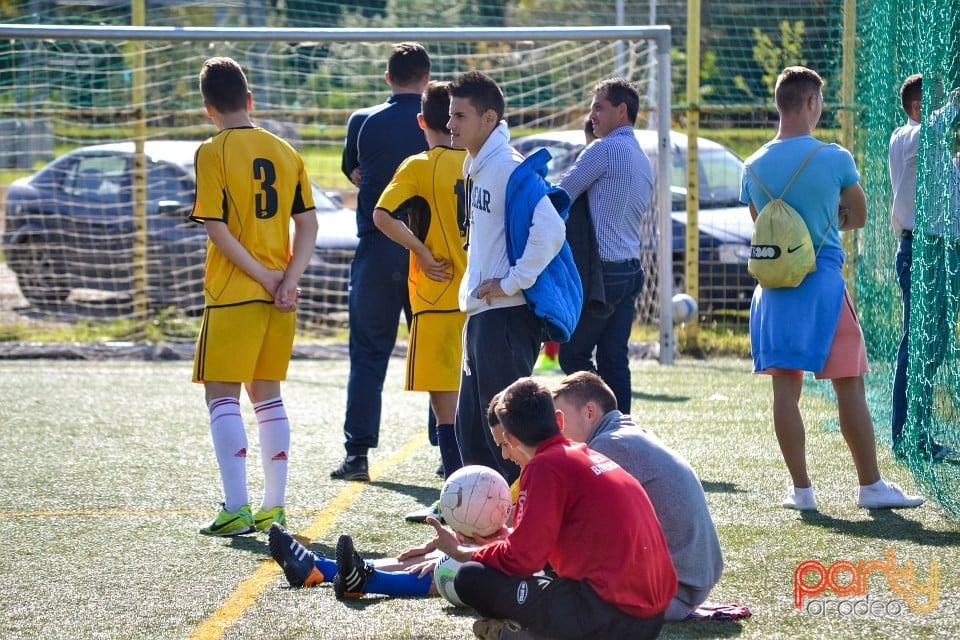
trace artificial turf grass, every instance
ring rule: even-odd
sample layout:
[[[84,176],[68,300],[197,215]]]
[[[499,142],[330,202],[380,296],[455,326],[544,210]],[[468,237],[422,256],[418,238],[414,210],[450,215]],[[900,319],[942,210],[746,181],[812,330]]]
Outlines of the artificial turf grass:
[[[219,486],[200,387],[189,384],[190,363],[150,363],[9,361],[0,364],[0,573],[7,577],[8,604],[0,610],[0,630],[6,638],[51,637],[68,627],[76,638],[187,637],[229,600],[233,590],[268,560],[265,535],[210,541],[195,532],[218,508]],[[821,513],[810,517],[778,507],[788,477],[772,434],[769,379],[748,374],[749,363],[740,360],[680,361],[673,367],[634,362],[634,417],[689,459],[703,481],[725,553],[726,571],[710,599],[750,605],[754,618],[736,623],[703,622],[665,625],[662,638],[740,637],[755,638],[956,637],[959,527],[935,505],[897,512],[869,512],[855,508],[855,475],[840,434],[821,428],[836,411],[828,397],[805,396],[801,404],[808,422],[808,450]],[[226,638],[470,638],[471,616],[436,599],[402,601],[373,597],[346,604],[335,601],[330,589],[286,590],[279,574],[220,636]],[[426,539],[431,529],[402,522],[402,514],[425,503],[441,486],[434,475],[438,451],[426,445],[426,396],[402,392],[402,361],[392,361],[386,387],[381,446],[371,454],[375,464],[411,438],[422,437],[424,446],[366,488],[310,547],[329,554],[339,533],[351,533],[364,556],[385,557]],[[933,560],[940,566],[940,605],[932,614],[889,618],[820,619],[792,606],[792,573],[804,559],[859,561],[881,557],[892,546],[900,563],[911,559],[922,578]],[[327,475],[342,455],[342,423],[346,361],[295,361],[283,393],[293,425],[289,492],[290,527],[305,529],[348,483],[330,481]],[[242,402],[249,427],[251,500],[258,499],[259,461],[249,403]],[[883,475],[912,488],[909,476],[880,445]],[[870,580],[870,596],[889,599],[894,597],[877,576]],[[542,377],[549,385],[560,378],[553,374]]]

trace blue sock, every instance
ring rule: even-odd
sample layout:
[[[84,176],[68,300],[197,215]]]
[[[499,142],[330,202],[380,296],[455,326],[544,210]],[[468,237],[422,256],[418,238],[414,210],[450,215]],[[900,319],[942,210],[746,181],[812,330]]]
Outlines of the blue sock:
[[[437,434],[442,463],[443,463],[445,477],[449,477],[454,472],[462,467],[461,455],[457,444],[454,425],[450,424],[437,425]]]
[[[332,582],[337,573],[337,565],[335,560],[329,559],[324,556],[318,554],[315,558],[315,567],[320,570],[324,577],[324,582]]]
[[[364,589],[365,593],[372,593],[403,597],[420,597],[427,596],[432,582],[432,575],[428,574],[422,577],[403,571],[387,571],[376,570],[368,577]]]

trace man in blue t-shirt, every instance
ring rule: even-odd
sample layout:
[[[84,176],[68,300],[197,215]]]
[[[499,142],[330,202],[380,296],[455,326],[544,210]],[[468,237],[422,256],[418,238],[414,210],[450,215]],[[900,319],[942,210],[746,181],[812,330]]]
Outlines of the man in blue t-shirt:
[[[866,219],[866,200],[852,155],[837,144],[823,145],[811,135],[823,111],[822,78],[812,69],[798,66],[785,68],[776,81],[775,98],[780,120],[777,136],[745,161],[740,200],[748,206],[754,220],[769,199],[756,180],[762,182],[770,193],[780,195],[804,218],[815,246],[823,245],[817,256],[817,268],[796,287],[756,288],[750,310],[750,333],[755,372],[772,375],[774,428],[792,482],[781,505],[802,511],[818,509],[806,465],[804,423],[799,407],[804,371],[813,371],[818,377],[830,379],[836,392],[841,432],[851,452],[859,481],[858,506],[865,508],[916,507],[924,498],[906,495],[897,485],[883,481],[878,468],[872,419],[866,402],[863,375],[868,369],[863,336],[845,286],[841,268],[845,257],[837,231],[864,227]],[[807,156],[811,156],[786,194],[784,190]]]

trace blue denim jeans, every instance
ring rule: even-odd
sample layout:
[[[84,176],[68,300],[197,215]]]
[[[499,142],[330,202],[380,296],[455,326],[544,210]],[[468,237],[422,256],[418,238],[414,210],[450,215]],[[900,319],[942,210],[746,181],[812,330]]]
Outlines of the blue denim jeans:
[[[902,237],[895,258],[895,269],[902,295],[902,321],[903,331],[897,353],[894,377],[892,399],[892,441],[895,446],[900,439],[906,419],[907,411],[906,389],[907,385],[908,347],[910,300],[912,254],[912,237]]]
[[[629,339],[635,315],[635,304],[643,283],[644,274],[638,258],[620,262],[606,262],[602,263],[605,296],[607,305],[603,311],[595,312],[584,309],[577,326],[568,342],[560,345],[559,362],[564,372],[589,371],[597,373],[611,388],[616,396],[619,410],[624,413],[630,413],[631,399],[631,376],[629,366]],[[592,358],[596,349],[596,364]]]
[[[409,324],[410,314],[407,279],[408,275],[409,255],[406,249],[378,231],[361,237],[351,266],[349,300],[349,344],[350,370],[347,385],[347,402],[344,426],[345,448],[348,455],[366,455],[368,448],[377,448],[382,404],[381,395],[389,360],[395,345],[401,311]]]
[[[904,302],[904,333],[898,351],[894,380],[892,430],[894,446],[902,439],[902,432],[910,417],[907,396],[908,360],[916,360],[909,368],[916,368],[915,377],[919,380],[916,397],[910,399],[914,406],[914,417],[910,422],[916,421],[916,437],[921,447],[937,447],[936,430],[950,419],[934,409],[934,387],[943,382],[938,373],[945,360],[955,358],[956,306],[950,302],[960,291],[960,248],[956,240],[937,235],[915,235],[912,241],[903,238],[896,258],[896,266]],[[924,274],[927,297],[912,301],[918,308],[914,321],[921,325],[913,329],[920,335],[910,350],[913,356],[908,356],[909,317],[911,304],[912,252],[915,243],[923,243],[923,255],[936,266]]]

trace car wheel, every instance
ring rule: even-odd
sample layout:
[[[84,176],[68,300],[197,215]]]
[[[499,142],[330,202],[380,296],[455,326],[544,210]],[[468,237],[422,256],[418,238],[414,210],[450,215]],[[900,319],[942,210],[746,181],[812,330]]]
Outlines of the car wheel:
[[[15,272],[18,284],[24,297],[34,305],[41,305],[64,301],[72,291],[68,283],[68,274],[61,257],[41,240],[27,238],[11,248],[8,257],[11,269]]]

